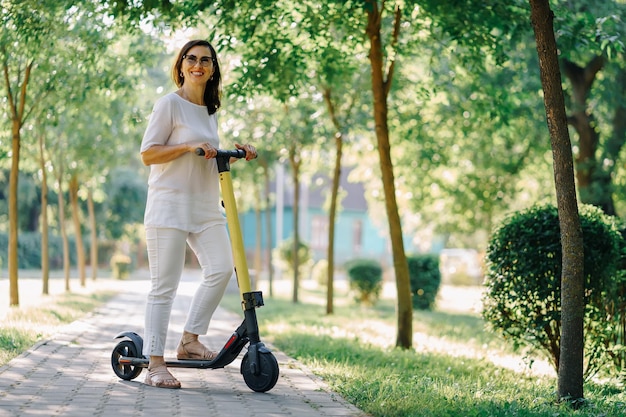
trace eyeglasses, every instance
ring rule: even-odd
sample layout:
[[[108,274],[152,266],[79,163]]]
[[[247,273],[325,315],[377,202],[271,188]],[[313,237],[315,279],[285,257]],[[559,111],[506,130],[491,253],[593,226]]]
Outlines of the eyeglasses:
[[[215,58],[211,57],[205,56],[200,58],[199,63],[201,67],[207,67],[213,64]],[[183,55],[183,57],[190,66],[195,66],[198,62],[198,57],[194,55]]]

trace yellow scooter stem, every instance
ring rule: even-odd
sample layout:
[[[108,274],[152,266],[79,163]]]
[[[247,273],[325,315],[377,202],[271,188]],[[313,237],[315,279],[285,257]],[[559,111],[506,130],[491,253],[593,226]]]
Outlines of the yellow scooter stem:
[[[220,185],[229,229],[235,269],[242,302],[244,298],[243,294],[251,292],[251,286],[241,229],[238,215],[232,181],[232,177],[230,171],[220,172]]]

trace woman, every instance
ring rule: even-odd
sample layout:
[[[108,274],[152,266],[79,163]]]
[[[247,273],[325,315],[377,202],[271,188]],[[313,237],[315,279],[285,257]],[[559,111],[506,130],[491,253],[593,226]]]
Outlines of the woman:
[[[162,97],[156,102],[141,144],[141,157],[144,164],[150,166],[147,202],[144,221],[151,279],[151,289],[147,300],[143,354],[149,357],[148,374],[145,381],[148,385],[165,388],[180,388],[181,384],[167,369],[164,358],[165,341],[172,307],[184,265],[186,244],[193,250],[202,269],[203,279],[193,298],[182,337],[177,349],[177,358],[212,360],[216,354],[205,347],[198,339],[198,335],[207,333],[210,320],[222,297],[233,272],[233,263],[225,220],[219,209],[219,178],[214,158],[219,144],[216,112],[220,106],[221,75],[214,48],[205,40],[194,40],[187,43],[179,52],[172,70],[172,78],[179,89]],[[245,150],[247,161],[257,157],[254,146],[234,144],[237,148]],[[195,154],[196,148],[204,148],[204,159]]]

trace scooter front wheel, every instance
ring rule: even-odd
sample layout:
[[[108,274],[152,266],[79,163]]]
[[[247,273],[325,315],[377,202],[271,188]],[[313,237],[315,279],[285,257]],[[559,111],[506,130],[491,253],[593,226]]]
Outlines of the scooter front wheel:
[[[246,353],[243,358],[241,364],[241,371],[245,382],[249,388],[256,392],[265,392],[271,390],[275,385],[278,379],[279,373],[279,368],[278,363],[274,355],[270,352],[259,352],[258,356],[259,360],[258,366],[259,370],[255,373],[252,368],[249,353]]]
[[[124,380],[131,380],[137,378],[141,373],[143,368],[138,366],[129,365],[120,363],[120,357],[129,357],[134,358],[138,357],[137,347],[135,345],[131,340],[122,340],[114,347],[111,357],[111,362],[114,373],[120,378]]]

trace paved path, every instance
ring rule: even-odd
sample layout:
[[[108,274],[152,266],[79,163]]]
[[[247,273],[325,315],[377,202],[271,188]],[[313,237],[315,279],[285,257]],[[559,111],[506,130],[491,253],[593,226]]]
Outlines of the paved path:
[[[105,305],[86,317],[67,326],[50,339],[38,344],[0,369],[0,417],[53,416],[76,417],[112,417],[131,416],[135,417],[244,416],[362,416],[366,415],[333,392],[318,378],[314,376],[300,363],[273,349],[280,366],[280,377],[275,387],[267,393],[255,393],[248,388],[239,372],[240,357],[224,369],[208,370],[176,368],[171,371],[182,382],[183,388],[179,390],[168,390],[146,386],[143,382],[146,371],[133,381],[121,381],[112,371],[110,360],[112,350],[116,343],[114,337],[121,332],[130,330],[142,334],[145,299],[148,281],[115,281],[123,292]],[[165,356],[173,356],[182,331],[182,326],[195,284],[186,279],[181,284],[172,314]],[[211,349],[219,350],[241,321],[241,316],[226,311],[220,307],[213,318],[208,335],[201,338]]]

